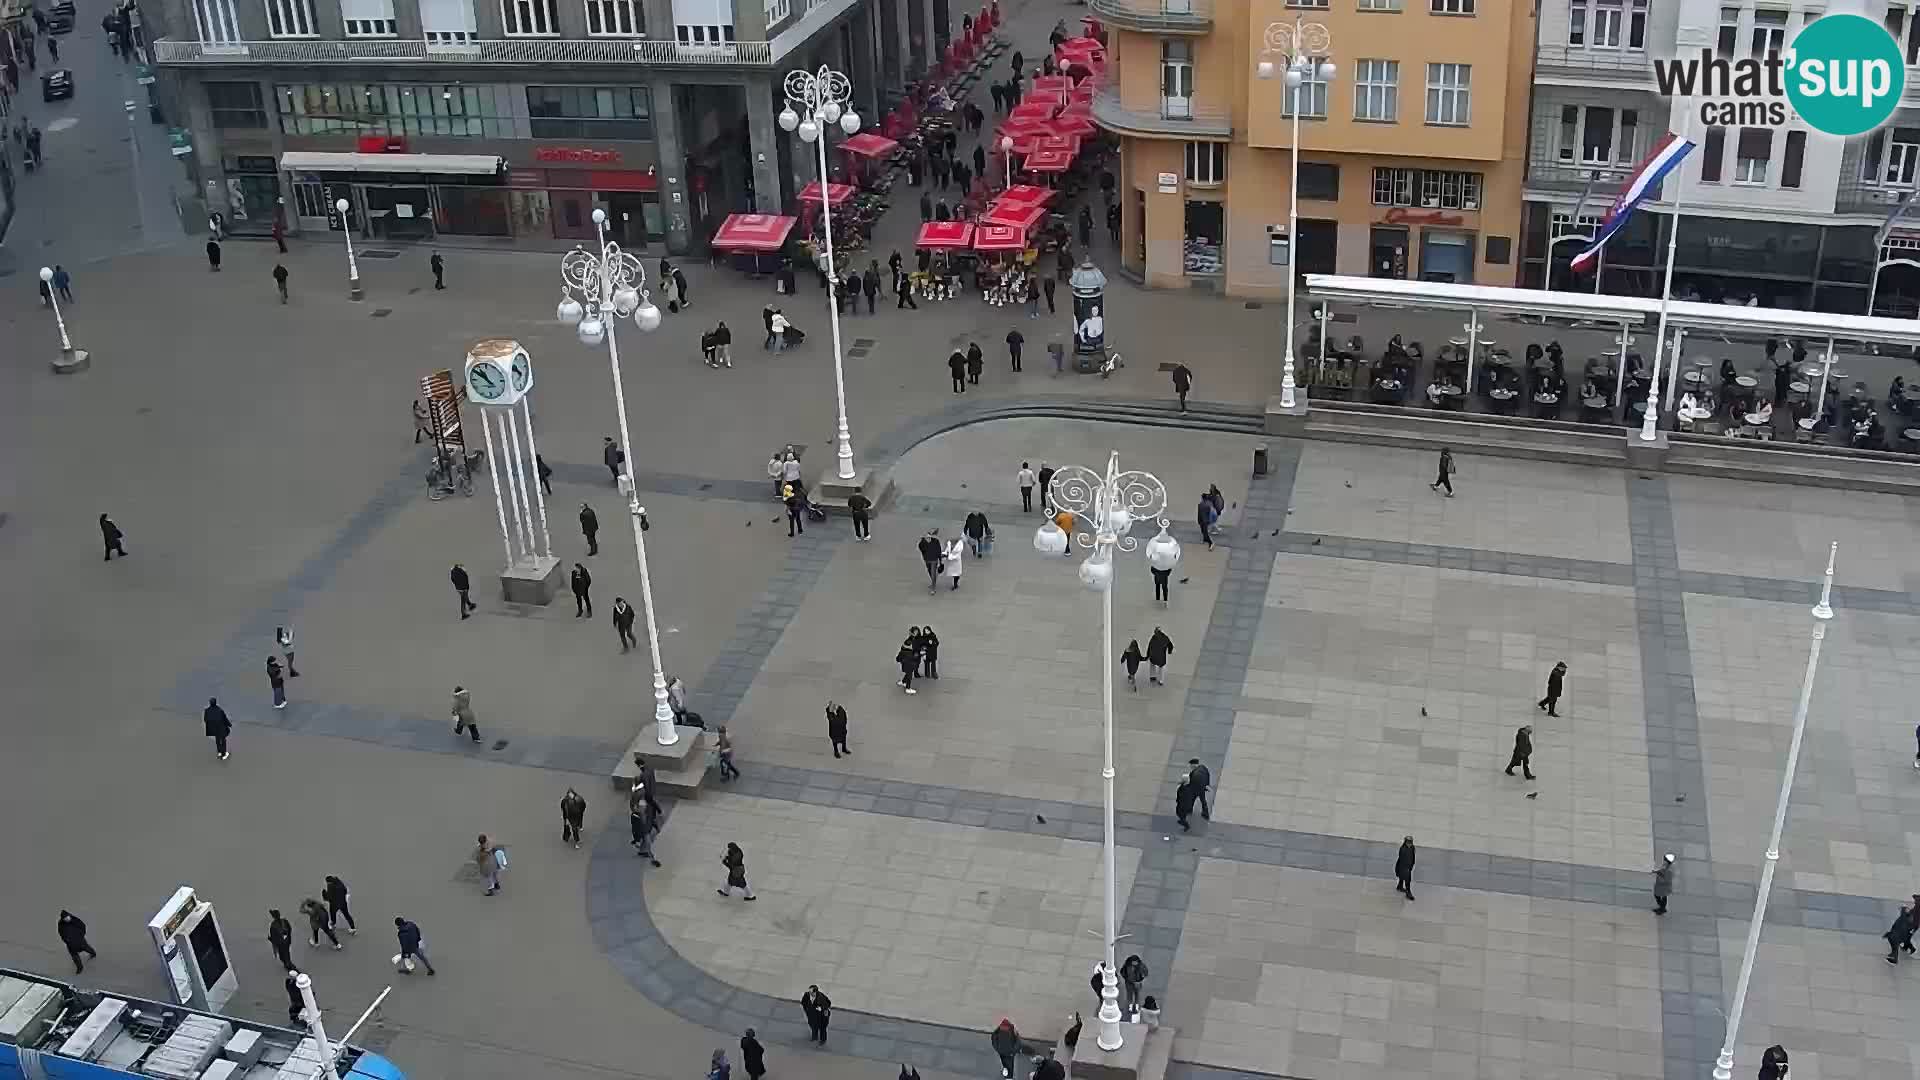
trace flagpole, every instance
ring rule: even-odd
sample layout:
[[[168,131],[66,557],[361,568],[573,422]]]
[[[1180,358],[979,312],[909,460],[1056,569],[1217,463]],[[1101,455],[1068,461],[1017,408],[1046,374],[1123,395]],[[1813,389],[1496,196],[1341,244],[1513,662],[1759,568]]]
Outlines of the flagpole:
[[[1670,301],[1684,186],[1684,166],[1672,175],[1676,185],[1672,208],[1673,221],[1669,231],[1666,260],[1654,360],[1640,436],[1641,441],[1650,442],[1658,440],[1659,398],[1659,379],[1666,346]],[[1690,118],[1684,115],[1680,137],[1684,142],[1688,135]]]

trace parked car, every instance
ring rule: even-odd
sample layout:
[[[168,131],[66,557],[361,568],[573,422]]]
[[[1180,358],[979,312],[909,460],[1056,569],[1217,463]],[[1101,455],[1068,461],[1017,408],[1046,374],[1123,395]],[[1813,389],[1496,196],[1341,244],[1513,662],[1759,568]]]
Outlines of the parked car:
[[[71,98],[74,94],[74,82],[72,72],[67,69],[53,69],[44,73],[41,77],[43,101],[51,102],[57,99]]]

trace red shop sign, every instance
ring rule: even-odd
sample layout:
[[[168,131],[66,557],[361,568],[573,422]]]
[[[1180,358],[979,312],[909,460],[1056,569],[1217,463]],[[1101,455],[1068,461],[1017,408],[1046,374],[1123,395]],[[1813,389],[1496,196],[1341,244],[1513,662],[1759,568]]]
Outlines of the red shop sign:
[[[594,164],[617,164],[622,156],[618,150],[611,150],[571,147],[537,147],[534,152],[535,160],[541,162]]]
[[[1429,211],[1394,208],[1387,211],[1383,222],[1387,224],[1460,225],[1465,219],[1459,214],[1450,214],[1435,210]]]

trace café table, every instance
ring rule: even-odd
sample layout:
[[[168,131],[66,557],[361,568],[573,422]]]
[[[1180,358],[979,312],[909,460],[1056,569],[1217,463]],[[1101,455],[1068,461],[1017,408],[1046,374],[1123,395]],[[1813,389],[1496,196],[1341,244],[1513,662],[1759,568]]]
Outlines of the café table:
[[[1788,384],[1791,392],[1803,394],[1810,392],[1811,386],[1808,382],[1802,381],[1795,381]]]
[[[1920,428],[1909,428],[1902,431],[1903,438],[1911,442],[1920,442]]]
[[[1758,383],[1754,377],[1745,375],[1737,375],[1734,383],[1744,389],[1753,389],[1757,387]]]

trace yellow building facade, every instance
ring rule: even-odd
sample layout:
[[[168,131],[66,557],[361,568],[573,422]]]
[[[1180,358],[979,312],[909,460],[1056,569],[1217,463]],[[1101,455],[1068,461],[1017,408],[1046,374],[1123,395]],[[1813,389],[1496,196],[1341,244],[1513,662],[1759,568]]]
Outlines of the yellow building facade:
[[[1122,205],[1122,266],[1152,287],[1202,286],[1239,297],[1283,296],[1288,270],[1511,286],[1516,278],[1534,43],[1534,11],[1523,0],[1326,0],[1318,5],[1270,0],[1092,0],[1090,7],[1109,31],[1109,68],[1092,110],[1097,124],[1120,138],[1118,197]],[[1314,76],[1290,90],[1284,77],[1290,52],[1312,49],[1336,67],[1331,81]],[[1287,236],[1294,103],[1300,106],[1300,193],[1297,235]]]

